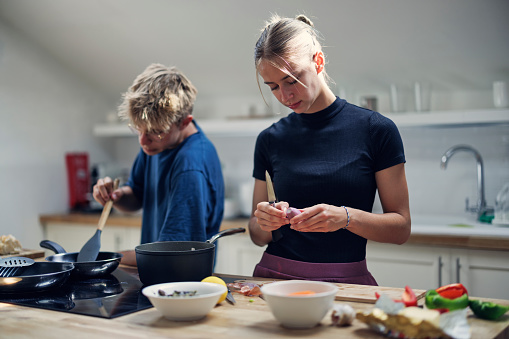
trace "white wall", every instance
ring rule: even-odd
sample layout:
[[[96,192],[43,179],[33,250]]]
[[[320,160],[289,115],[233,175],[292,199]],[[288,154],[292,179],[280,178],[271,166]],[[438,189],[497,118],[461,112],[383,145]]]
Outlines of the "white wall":
[[[65,158],[65,152],[84,151],[89,153],[91,163],[108,159],[107,144],[92,137],[92,125],[103,120],[104,113],[112,107],[102,96],[67,70],[34,44],[29,42],[0,22],[0,213],[1,217],[0,234],[12,234],[19,239],[25,248],[39,248],[38,242],[44,237],[37,217],[43,213],[65,212],[68,207],[68,197]]]

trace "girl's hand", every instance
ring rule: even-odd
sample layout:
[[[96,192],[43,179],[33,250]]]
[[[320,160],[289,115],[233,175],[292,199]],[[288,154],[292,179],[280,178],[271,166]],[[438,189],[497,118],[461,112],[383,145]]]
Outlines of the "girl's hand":
[[[257,218],[257,222],[262,230],[269,232],[279,229],[280,227],[289,223],[288,219],[286,217],[286,211],[289,207],[288,203],[284,202],[278,202],[273,206],[267,202],[261,202],[257,204],[257,208],[254,212],[254,216]]]
[[[300,232],[333,232],[346,226],[347,222],[347,216],[344,208],[325,204],[320,204],[300,210],[303,212],[290,219],[291,228]]]

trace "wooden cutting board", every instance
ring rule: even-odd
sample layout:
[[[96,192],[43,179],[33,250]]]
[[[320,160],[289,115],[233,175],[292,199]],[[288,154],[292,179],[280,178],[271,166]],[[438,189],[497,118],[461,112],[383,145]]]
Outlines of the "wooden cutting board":
[[[34,259],[44,257],[45,255],[44,250],[39,250],[21,249],[23,250],[19,253],[13,254],[2,255],[1,258],[16,257],[23,257],[30,258]]]
[[[340,284],[336,284],[339,289],[338,293],[336,295],[335,300],[344,301],[351,301],[372,303],[376,303],[376,297],[374,294],[374,290],[380,294],[384,294],[388,295],[391,299],[401,299],[402,295],[404,291],[404,288],[381,287],[369,286],[365,285],[347,284]],[[426,290],[413,289],[414,292],[418,300],[424,297]]]
[[[348,301],[368,303],[375,303],[376,299],[375,292],[388,295],[392,299],[401,299],[401,298],[405,288],[398,288],[374,286],[362,285],[354,284],[334,283],[339,289],[334,300],[341,301]],[[248,280],[239,280],[235,282],[247,282],[259,284],[259,285],[271,283],[278,280],[266,280],[250,279]],[[413,289],[414,292],[418,300],[424,297],[426,290]]]

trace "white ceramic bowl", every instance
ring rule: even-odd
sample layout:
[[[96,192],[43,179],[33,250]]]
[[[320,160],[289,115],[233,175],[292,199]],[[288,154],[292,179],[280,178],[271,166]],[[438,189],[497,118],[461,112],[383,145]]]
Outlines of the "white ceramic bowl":
[[[290,328],[301,329],[310,328],[316,326],[333,307],[334,300],[338,287],[333,284],[325,282],[296,280],[291,280],[287,281],[281,281],[263,285],[261,289],[264,299],[268,304],[275,318],[285,327]],[[313,291],[315,294],[291,296],[289,294],[303,291]]]
[[[157,310],[162,313],[165,318],[176,321],[191,321],[200,319],[206,316],[213,308],[217,303],[221,295],[227,291],[226,287],[219,284],[204,282],[175,282],[171,283],[163,283],[153,285],[143,288],[142,292],[150,301]],[[159,290],[163,290],[167,295],[171,294],[175,291],[196,291],[196,295],[192,296],[179,297],[163,296],[159,295]]]

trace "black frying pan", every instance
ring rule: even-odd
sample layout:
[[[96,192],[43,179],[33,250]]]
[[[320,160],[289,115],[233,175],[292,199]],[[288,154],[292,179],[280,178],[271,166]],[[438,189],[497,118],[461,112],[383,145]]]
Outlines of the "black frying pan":
[[[79,252],[66,253],[62,246],[52,241],[44,240],[39,243],[41,247],[51,250],[58,254],[46,257],[46,260],[52,262],[69,262],[74,264],[74,269],[72,272],[72,278],[94,278],[103,277],[113,272],[118,266],[123,255],[121,253],[111,252],[100,252],[96,260],[88,262],[77,262],[77,259]]]
[[[54,288],[59,287],[65,283],[70,276],[71,272],[74,268],[73,263],[64,262],[60,263],[54,262],[36,262],[29,266],[23,267],[14,277],[0,278],[0,294],[9,293],[14,293],[37,292]]]

